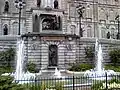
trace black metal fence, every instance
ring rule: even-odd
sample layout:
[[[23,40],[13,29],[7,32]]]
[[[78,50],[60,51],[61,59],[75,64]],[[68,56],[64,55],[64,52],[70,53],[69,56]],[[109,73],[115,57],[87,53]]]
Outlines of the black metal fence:
[[[23,85],[27,87],[28,88],[30,88],[27,90],[120,90],[120,75],[113,75],[109,76],[107,75],[100,77],[95,77],[97,76],[91,77],[86,77],[83,75],[79,76],[73,75],[75,76],[70,76],[58,78],[50,77],[52,78],[44,77],[37,76],[37,78],[32,78],[29,80],[18,80],[16,81]]]

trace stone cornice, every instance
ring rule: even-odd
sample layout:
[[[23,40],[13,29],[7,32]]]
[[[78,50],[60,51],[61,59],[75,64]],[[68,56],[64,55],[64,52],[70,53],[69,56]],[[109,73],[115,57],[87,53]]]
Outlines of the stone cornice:
[[[14,19],[18,19],[19,17],[20,16],[16,17],[18,16],[7,15],[9,16],[1,15],[0,14],[0,18],[3,19],[12,19],[10,18]],[[22,16],[21,19],[26,19],[25,16]]]
[[[32,10],[33,14],[41,15],[39,14],[45,14],[58,15],[63,16],[65,10],[59,9],[53,9],[48,7],[46,8],[39,8],[33,7],[32,9],[31,7],[31,12]]]

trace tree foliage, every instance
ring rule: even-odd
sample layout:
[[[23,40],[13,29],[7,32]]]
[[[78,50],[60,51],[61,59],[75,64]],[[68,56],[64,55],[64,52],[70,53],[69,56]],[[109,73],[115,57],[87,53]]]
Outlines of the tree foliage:
[[[5,51],[1,51],[0,54],[0,60],[2,65],[4,66],[11,67],[11,61],[14,61],[15,59],[15,50],[13,48],[9,48],[9,49]]]
[[[115,49],[111,51],[110,50],[109,56],[110,54],[111,64],[112,62],[115,67],[120,61],[120,49]]]

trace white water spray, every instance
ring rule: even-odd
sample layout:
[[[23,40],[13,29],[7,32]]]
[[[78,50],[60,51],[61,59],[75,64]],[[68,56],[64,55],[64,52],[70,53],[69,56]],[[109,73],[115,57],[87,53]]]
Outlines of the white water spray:
[[[24,59],[24,41],[23,40],[19,40],[18,42],[17,40],[17,61],[15,75],[15,80],[21,80],[25,72],[23,71]]]
[[[98,58],[96,64],[96,71],[99,71],[101,73],[103,69],[103,63],[102,65],[103,61],[103,58],[101,45],[99,45],[99,51],[97,55]]]
[[[56,67],[55,70],[54,77],[59,78],[61,78],[62,77],[60,72]]]
[[[29,72],[25,72],[24,69],[24,64],[25,66],[24,60],[25,62],[24,55],[24,48],[25,50],[24,45],[24,41],[23,40],[19,40],[18,42],[17,40],[17,59],[16,70],[14,76],[15,82],[16,80],[19,84],[28,83],[30,82],[30,79],[34,80],[35,78],[35,74]]]
[[[96,39],[95,48],[95,56],[96,64],[94,69],[88,70],[86,71],[84,75],[89,77],[93,77],[92,78],[100,80],[100,79],[104,80],[106,77],[105,77],[107,73],[107,76],[109,76],[114,74],[116,73],[112,70],[104,70],[103,65],[103,61],[102,48],[100,43],[99,45],[98,39]]]

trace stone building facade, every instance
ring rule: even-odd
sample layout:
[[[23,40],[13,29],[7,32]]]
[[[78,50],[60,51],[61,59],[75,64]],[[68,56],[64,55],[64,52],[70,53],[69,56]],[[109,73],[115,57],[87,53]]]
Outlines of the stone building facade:
[[[58,9],[54,9],[54,0],[41,0],[39,8],[37,5],[37,0],[25,0],[26,4],[26,7],[22,10],[21,27],[21,34],[27,33],[30,32],[42,32],[47,33],[52,32],[64,34],[74,34],[79,35],[79,19],[77,11],[77,8],[76,8],[79,4],[85,7],[85,9],[83,15],[82,21],[83,37],[93,37],[106,38],[107,33],[110,32],[111,39],[117,38],[116,37],[116,35],[118,31],[118,22],[115,18],[119,15],[120,5],[119,7],[120,1],[118,0],[58,0]],[[7,0],[1,0],[0,3],[0,26],[1,30],[0,31],[0,35],[4,35],[3,30],[5,25],[7,25],[8,31],[8,35],[17,35],[18,31],[18,25],[19,21],[18,19],[19,15],[18,11],[19,11],[16,7],[15,9],[14,0],[8,0],[9,4],[9,10],[7,14],[4,10],[5,6],[5,1]],[[44,30],[42,30],[42,25],[41,27],[43,20],[47,17],[43,15],[51,15],[52,19],[56,14],[56,17],[61,18],[61,31],[59,30],[55,31],[57,30],[49,30],[49,32]]]
[[[26,5],[22,11],[21,24],[20,23],[21,26],[20,33],[25,41],[26,48],[25,52],[26,56],[25,58],[30,61],[36,61],[39,67],[44,68],[42,67],[53,66],[64,67],[68,63],[72,63],[77,60],[81,62],[85,62],[78,59],[84,57],[84,49],[82,49],[90,43],[94,44],[95,43],[95,39],[96,37],[100,39],[102,44],[106,44],[105,42],[111,41],[109,42],[114,45],[116,44],[115,40],[119,31],[118,25],[119,27],[118,19],[114,19],[119,15],[120,7],[120,1],[118,0],[24,0],[26,3]],[[0,34],[1,36],[0,41],[2,42],[7,41],[11,43],[10,46],[9,45],[9,43],[8,44],[0,45],[2,47],[7,46],[9,47],[11,46],[13,42],[17,40],[18,35],[19,13],[19,9],[15,8],[14,2],[16,1],[12,0],[1,0],[0,3]],[[81,5],[84,7],[83,16],[81,20],[81,24],[83,35],[83,37],[79,37],[80,30],[79,26],[80,28],[79,16],[77,12],[77,8],[75,8],[79,5]],[[50,52],[51,50],[55,51],[55,62],[51,62],[50,56]],[[8,2],[8,6],[7,6],[6,6],[6,2]],[[5,5],[8,9],[9,10],[5,9]],[[117,46],[119,43],[119,41],[117,41]],[[108,58],[108,55],[104,57]],[[6,39],[3,38],[5,37]],[[11,38],[10,40],[8,39]]]

